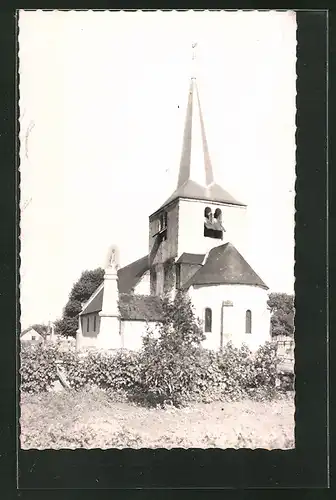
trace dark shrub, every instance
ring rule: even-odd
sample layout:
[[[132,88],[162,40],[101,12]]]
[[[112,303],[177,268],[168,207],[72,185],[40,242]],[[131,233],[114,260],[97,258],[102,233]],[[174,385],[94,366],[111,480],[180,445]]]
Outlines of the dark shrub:
[[[140,357],[140,391],[149,404],[172,404],[178,406],[184,404],[190,400],[197,389],[199,373],[199,360],[200,344],[205,338],[203,331],[199,322],[195,317],[191,302],[186,293],[179,291],[173,301],[165,297],[162,302],[163,320],[159,330],[159,337],[157,338],[149,331],[144,339],[142,351]]]
[[[27,392],[40,392],[48,390],[58,378],[57,370],[62,372],[70,388],[77,390],[86,387],[97,387],[108,391],[113,398],[126,397],[147,404],[171,404],[178,406],[194,401],[236,400],[247,396],[256,399],[266,399],[276,396],[276,384],[280,382],[280,389],[289,390],[293,389],[293,378],[279,375],[277,371],[277,361],[275,344],[270,343],[266,344],[253,353],[245,345],[238,349],[229,342],[220,353],[201,348],[204,333],[194,315],[188,296],[181,293],[176,296],[173,302],[167,299],[163,301],[164,319],[157,338],[149,331],[144,339],[143,349],[139,352],[121,350],[110,353],[102,351],[92,351],[85,354],[79,353],[70,348],[62,349],[61,345],[50,343],[21,346],[21,390]]]
[[[32,393],[42,392],[48,390],[57,379],[56,365],[57,347],[53,344],[40,343],[36,344],[24,344],[21,346],[20,357],[20,368],[21,390],[25,392]]]

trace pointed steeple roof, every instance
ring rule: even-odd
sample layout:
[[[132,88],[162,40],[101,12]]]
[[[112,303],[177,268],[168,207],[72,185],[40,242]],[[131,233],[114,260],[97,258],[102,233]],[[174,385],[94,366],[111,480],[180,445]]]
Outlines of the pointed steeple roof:
[[[179,197],[193,199],[225,203],[241,206],[247,206],[236,200],[231,194],[226,191],[219,185],[215,181],[206,135],[204,121],[200,101],[196,78],[192,77],[190,82],[182,148],[180,166],[177,187],[173,193],[160,208],[165,206]]]

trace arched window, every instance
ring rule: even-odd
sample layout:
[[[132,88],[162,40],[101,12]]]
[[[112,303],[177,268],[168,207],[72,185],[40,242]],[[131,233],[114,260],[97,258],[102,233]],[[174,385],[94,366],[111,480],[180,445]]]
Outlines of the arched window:
[[[204,216],[207,221],[211,222],[212,220],[212,212],[210,207],[206,207],[204,211]]]
[[[166,240],[167,236],[167,229],[168,217],[167,212],[163,212],[160,214],[159,225],[159,233],[160,233],[163,240]]]
[[[213,217],[212,212],[210,207],[206,207],[204,211],[204,236],[207,237],[212,237],[213,235]]]
[[[223,231],[225,231],[225,230],[222,224],[222,212],[220,208],[216,208],[215,212],[214,213],[214,238],[219,239],[223,239]]]
[[[252,315],[251,310],[247,310],[246,312],[245,321],[245,330],[246,334],[251,334],[252,332]]]
[[[206,207],[204,211],[204,236],[217,239],[223,239],[223,233],[224,229],[222,225],[222,212],[220,208],[216,208],[216,209],[213,215],[210,207]]]
[[[204,319],[205,327],[205,333],[208,333],[212,331],[212,312],[211,308],[205,308],[205,315]]]
[[[216,208],[215,212],[214,213],[214,217],[217,221],[221,223],[222,221],[222,212],[220,208]]]
[[[167,234],[168,216],[167,212],[163,211],[159,214],[158,220],[157,218],[154,224],[158,224],[154,226],[156,230],[153,235],[153,237],[158,237],[157,240],[159,244],[167,239]]]

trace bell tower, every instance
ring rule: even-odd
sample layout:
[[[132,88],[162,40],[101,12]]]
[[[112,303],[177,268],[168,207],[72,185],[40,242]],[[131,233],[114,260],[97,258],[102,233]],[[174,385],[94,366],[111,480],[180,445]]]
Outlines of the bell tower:
[[[170,292],[179,287],[180,264],[179,260],[183,254],[199,256],[196,258],[190,258],[202,263],[202,257],[213,248],[229,241],[233,243],[239,247],[243,229],[243,223],[245,218],[246,206],[234,198],[215,181],[211,159],[209,151],[196,76],[196,42],[192,45],[193,53],[192,57],[193,69],[189,88],[178,180],[176,189],[160,208],[149,217],[149,259],[151,278],[151,294],[160,295],[166,292]]]

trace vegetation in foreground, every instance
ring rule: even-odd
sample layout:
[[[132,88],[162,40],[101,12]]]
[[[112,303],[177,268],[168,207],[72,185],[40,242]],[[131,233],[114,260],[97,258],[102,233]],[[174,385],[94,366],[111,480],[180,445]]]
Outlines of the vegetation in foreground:
[[[253,353],[245,346],[239,349],[228,343],[223,352],[207,351],[200,346],[205,337],[187,296],[179,293],[174,300],[163,299],[163,319],[158,337],[148,331],[143,340],[143,346],[140,352],[119,351],[111,354],[96,351],[83,355],[71,349],[62,350],[60,345],[50,343],[22,346],[20,362],[21,388],[21,448],[57,448],[162,447],[277,448],[293,448],[294,416],[293,400],[277,388],[277,359],[275,346],[270,343]],[[57,393],[53,389],[58,377],[60,363],[70,388]]]
[[[247,399],[235,402],[196,403],[179,409],[173,406],[147,408],[118,399],[114,394],[100,389],[88,390],[68,391],[21,395],[21,445],[22,449],[71,448],[172,448],[176,447],[219,448],[249,448],[286,449],[294,447],[294,400],[292,394],[287,394],[276,400],[269,402],[254,401]]]
[[[127,394],[129,401],[142,402],[143,406],[172,404],[176,406],[182,406],[191,402],[211,402],[231,399],[236,401],[245,397],[260,399],[271,399],[277,395],[277,365],[276,346],[271,343],[261,346],[254,354],[245,346],[239,349],[228,343],[222,352],[207,351],[201,346],[204,336],[202,328],[195,316],[190,300],[187,295],[182,293],[177,295],[173,301],[166,299],[162,301],[163,318],[158,337],[148,331],[144,338],[142,350],[138,352],[120,351],[111,354],[99,351],[93,351],[84,356],[72,349],[61,350],[60,345],[50,343],[22,346],[20,363],[21,388],[23,392],[36,393],[50,390],[57,380],[60,366],[64,372],[71,388],[80,389],[93,386]]]

